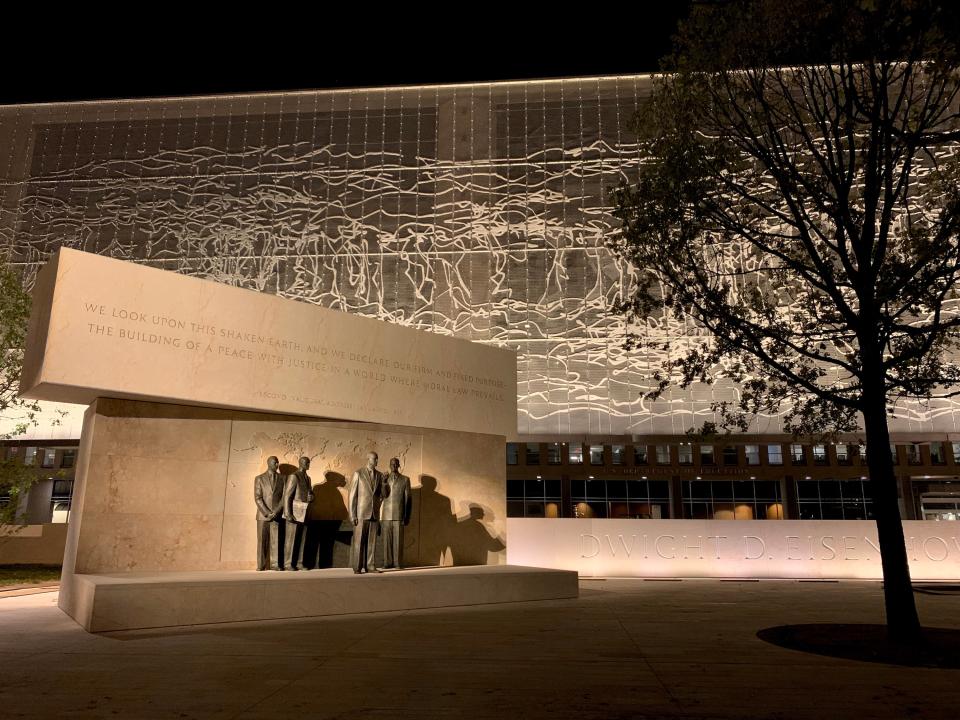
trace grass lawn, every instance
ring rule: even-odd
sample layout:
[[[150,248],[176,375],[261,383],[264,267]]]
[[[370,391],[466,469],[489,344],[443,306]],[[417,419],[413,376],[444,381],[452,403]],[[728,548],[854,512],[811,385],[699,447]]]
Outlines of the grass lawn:
[[[0,588],[7,586],[25,584],[52,584],[59,581],[61,573],[61,566],[55,565],[17,564],[6,565],[0,564]]]

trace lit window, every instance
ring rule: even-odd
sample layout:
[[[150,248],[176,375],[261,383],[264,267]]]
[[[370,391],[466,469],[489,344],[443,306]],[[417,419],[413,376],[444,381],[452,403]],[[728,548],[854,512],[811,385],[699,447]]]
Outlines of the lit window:
[[[745,454],[747,465],[760,465],[760,456],[759,445],[745,445]]]
[[[547,445],[547,462],[551,465],[560,465],[562,461],[561,447],[559,443],[551,443]]]
[[[678,460],[680,465],[693,465],[693,449],[692,445],[688,443],[684,443],[679,446],[678,451]]]
[[[668,445],[655,445],[656,461],[658,465],[670,465],[670,454]]]
[[[791,461],[793,465],[801,465],[805,464],[804,446],[800,444],[791,444],[790,448],[791,456]]]
[[[670,517],[670,494],[668,481],[657,481],[595,478],[597,479],[571,479],[570,486],[571,507],[570,512],[571,517],[588,518],[614,518],[657,519]]]
[[[780,493],[780,482],[775,480],[694,480],[682,482],[682,495],[683,517],[689,519],[746,520],[780,520],[784,518],[783,503]]]
[[[849,465],[851,462],[851,457],[849,451],[849,445],[845,444],[835,444],[835,450],[838,464],[845,465]]]
[[[507,512],[507,517],[525,517],[554,518],[560,516],[561,496],[561,481],[557,479],[544,479],[537,475],[536,479],[508,479],[506,484]]]
[[[625,463],[626,449],[624,445],[613,445],[611,449],[611,461],[613,465],[622,465]]]
[[[919,443],[911,443],[906,446],[907,458],[909,464],[913,465],[917,465],[921,464],[921,457]]]
[[[568,461],[570,465],[578,465],[583,464],[583,446],[579,444],[569,444]]]
[[[603,453],[603,445],[591,445],[589,450],[590,458],[590,464],[599,466],[604,464]]]
[[[813,453],[814,463],[818,465],[824,465],[828,464],[828,460],[825,445],[821,444],[817,444],[813,446]]]
[[[930,452],[931,464],[942,465],[946,463],[943,442],[930,442]]]
[[[62,524],[68,522],[70,507],[70,502],[56,502],[52,504],[51,522]]]
[[[782,446],[779,444],[768,444],[767,449],[768,465],[782,465],[783,463]]]
[[[41,463],[41,467],[46,468],[53,468],[55,464],[56,451],[55,448],[45,448],[43,451]]]

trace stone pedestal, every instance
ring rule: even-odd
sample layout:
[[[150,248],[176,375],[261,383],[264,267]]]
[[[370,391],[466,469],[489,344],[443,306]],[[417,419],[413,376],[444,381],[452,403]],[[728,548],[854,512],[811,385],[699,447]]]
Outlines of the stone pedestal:
[[[267,414],[101,398],[91,405],[85,417],[64,566],[60,607],[77,620],[83,613],[77,592],[84,575],[253,570],[256,560],[256,521],[253,495],[254,477],[264,471],[269,455],[280,458],[282,472],[292,472],[300,455],[309,455],[315,500],[307,513],[312,527],[329,528],[331,544],[342,534],[335,531],[346,518],[347,483],[371,449],[379,454],[381,468],[386,470],[390,457],[398,457],[413,486],[413,515],[405,536],[404,561],[408,566],[501,565],[505,563],[505,476],[503,436],[301,418]],[[316,562],[334,564],[343,549],[333,544],[328,549],[316,548]]]
[[[578,596],[578,580],[576,572],[509,566],[475,566],[469,567],[425,568],[356,575],[349,569],[330,569],[294,573],[243,571],[74,575],[75,619],[89,632],[98,632],[241,621],[277,619],[567,598]]]

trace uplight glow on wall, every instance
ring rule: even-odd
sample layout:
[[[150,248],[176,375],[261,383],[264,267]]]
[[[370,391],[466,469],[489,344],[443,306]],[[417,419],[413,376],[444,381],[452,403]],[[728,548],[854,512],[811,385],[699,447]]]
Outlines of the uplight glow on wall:
[[[735,387],[720,386],[668,392],[655,403],[642,398],[666,352],[679,352],[695,328],[652,317],[642,331],[663,340],[666,349],[639,356],[623,351],[621,320],[608,310],[630,284],[630,271],[612,256],[604,242],[619,226],[610,211],[609,192],[621,181],[636,177],[639,149],[630,121],[650,89],[650,76],[616,77],[21,106],[0,109],[0,244],[30,276],[61,245],[462,338],[509,347],[518,351],[518,432],[612,435],[678,433],[711,416],[710,403],[733,396]],[[903,406],[894,430],[957,431],[957,406],[946,401],[928,406]],[[781,427],[776,417],[761,419],[758,430],[776,433]]]

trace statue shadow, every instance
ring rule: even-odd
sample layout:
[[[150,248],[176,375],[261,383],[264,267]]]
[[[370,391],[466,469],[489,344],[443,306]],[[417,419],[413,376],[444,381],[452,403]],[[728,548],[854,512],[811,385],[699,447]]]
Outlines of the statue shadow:
[[[347,567],[349,563],[349,546],[351,534],[348,518],[348,512],[341,489],[347,485],[346,478],[341,474],[329,471],[324,473],[324,482],[314,484],[313,489],[314,499],[309,508],[304,551],[305,566],[313,568]]]
[[[467,503],[463,514],[458,515],[454,510],[451,498],[439,492],[437,478],[424,474],[420,479],[420,486],[412,488],[413,507],[418,515],[415,519],[418,530],[419,565],[468,565],[487,564],[489,552],[500,552],[506,547],[503,538],[496,534],[492,526],[494,515],[491,509],[478,503]]]

